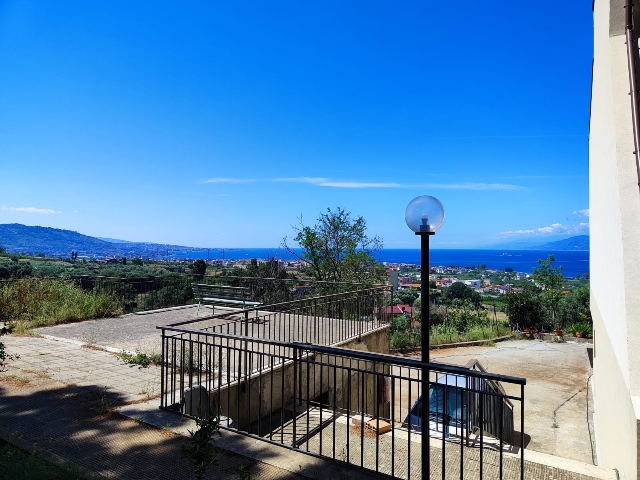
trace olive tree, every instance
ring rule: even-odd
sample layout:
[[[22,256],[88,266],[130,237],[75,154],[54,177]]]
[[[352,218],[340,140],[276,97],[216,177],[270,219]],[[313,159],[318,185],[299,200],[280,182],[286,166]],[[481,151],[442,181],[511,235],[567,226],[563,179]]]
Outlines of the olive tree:
[[[289,239],[285,237],[282,242],[282,246],[292,255],[305,262],[307,272],[317,281],[377,283],[383,281],[385,275],[385,271],[382,265],[378,264],[372,254],[382,249],[382,240],[376,236],[370,238],[367,234],[367,226],[364,217],[352,218],[350,213],[339,207],[335,210],[328,208],[325,213],[321,213],[314,225],[305,225],[300,217],[299,224],[292,226],[296,234],[293,240],[303,252],[298,253]]]

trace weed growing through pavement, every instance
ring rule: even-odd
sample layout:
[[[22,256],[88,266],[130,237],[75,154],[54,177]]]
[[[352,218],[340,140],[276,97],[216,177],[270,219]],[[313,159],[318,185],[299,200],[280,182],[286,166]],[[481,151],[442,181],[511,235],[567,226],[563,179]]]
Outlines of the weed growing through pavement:
[[[96,327],[92,327],[88,335],[85,342],[87,347],[91,347],[94,346],[97,340],[98,336],[100,330]]]
[[[199,480],[203,478],[206,471],[209,466],[218,464],[220,455],[216,448],[210,443],[216,434],[220,435],[220,417],[205,413],[205,417],[200,417],[201,412],[198,409],[198,415],[194,418],[197,428],[194,430],[189,430],[189,444],[182,444],[181,449],[183,457],[188,459],[193,463],[195,476]]]
[[[240,465],[239,469],[238,467],[239,480],[252,480],[252,475],[248,467],[243,466],[245,465]]]
[[[137,365],[140,368],[146,368],[150,365],[160,365],[162,360],[161,354],[155,354],[149,355],[143,352],[138,351],[134,354],[129,353],[123,350],[123,351],[116,355],[120,360],[132,367]]]
[[[146,395],[146,397],[150,399],[156,396],[155,393],[156,387],[152,382],[148,381],[145,385],[140,391],[139,394],[142,395]]]
[[[112,413],[115,408],[105,387],[101,392],[99,400],[97,405],[89,409],[100,415],[106,416]]]

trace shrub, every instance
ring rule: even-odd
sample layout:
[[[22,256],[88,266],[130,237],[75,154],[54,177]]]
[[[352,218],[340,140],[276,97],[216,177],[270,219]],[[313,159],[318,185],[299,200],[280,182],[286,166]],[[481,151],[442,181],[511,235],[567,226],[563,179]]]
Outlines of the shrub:
[[[394,350],[401,350],[419,347],[421,344],[421,335],[419,330],[406,330],[404,331],[398,331],[391,333],[390,342],[390,348]]]
[[[215,447],[210,443],[214,438],[216,434],[220,436],[220,417],[215,417],[205,413],[204,418],[199,415],[194,418],[197,429],[188,431],[190,435],[189,444],[182,444],[181,449],[183,457],[193,462],[195,477],[199,480],[203,478],[206,471],[209,466],[218,464],[219,460],[219,453]]]
[[[592,334],[592,326],[587,323],[573,323],[569,328],[569,333],[570,333],[576,336],[579,334],[586,338],[590,338]]]
[[[5,364],[6,360],[13,360],[20,357],[15,355],[11,355],[7,353],[6,348],[3,342],[0,342],[0,372],[5,370]],[[12,325],[4,323],[0,327],[0,337],[7,334],[11,333],[12,329]]]
[[[123,350],[123,351],[116,356],[126,364],[127,364],[131,367],[137,365],[141,368],[146,368],[150,365],[160,365],[162,361],[161,354],[153,354],[149,355],[143,352],[138,351],[134,354],[130,354]]]
[[[31,328],[96,318],[103,318],[117,315],[122,312],[122,306],[118,299],[111,292],[93,293],[85,293],[71,281],[65,280],[54,280],[27,279],[10,282],[0,287],[0,321],[19,321],[27,328]]]

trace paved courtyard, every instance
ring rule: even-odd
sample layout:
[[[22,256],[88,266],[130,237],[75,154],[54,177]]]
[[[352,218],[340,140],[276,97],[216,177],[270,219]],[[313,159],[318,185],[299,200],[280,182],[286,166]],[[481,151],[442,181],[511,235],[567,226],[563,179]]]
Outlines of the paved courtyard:
[[[158,411],[159,381],[159,367],[138,368],[126,365],[112,353],[87,347],[86,343],[109,347],[114,350],[148,350],[160,335],[155,326],[194,317],[193,309],[187,308],[139,315],[77,323],[37,330],[58,339],[18,336],[4,337],[9,351],[20,355],[19,359],[10,363],[9,371],[0,376],[0,422],[4,431],[37,432],[36,419],[16,414],[37,398],[47,406],[88,395],[84,401],[96,411],[106,402],[118,407],[120,411],[131,417],[144,419],[158,426],[169,426],[169,431],[184,432],[188,425],[178,416]],[[526,397],[526,432],[529,437],[525,458],[539,465],[531,471],[540,472],[531,478],[564,478],[568,479],[615,478],[615,474],[587,465],[591,462],[586,400],[589,390],[586,385],[590,369],[586,344],[557,344],[534,341],[511,341],[499,343],[494,347],[471,347],[432,351],[432,360],[462,365],[472,358],[477,358],[490,372],[527,377]],[[267,470],[285,465],[294,452],[266,444],[243,449],[245,443],[259,441],[225,432],[224,438],[231,451],[240,447],[240,461],[249,457],[266,473],[253,478],[287,478],[295,472],[313,477],[318,468],[317,459],[303,455],[294,461],[298,466],[285,469],[280,476],[269,477]],[[73,412],[67,411],[62,418],[73,419]],[[47,395],[35,393],[49,392],[52,396],[46,402]]]
[[[587,385],[591,374],[590,353],[591,343],[555,343],[536,340],[513,340],[498,343],[493,347],[470,347],[431,351],[432,360],[438,362],[463,365],[472,359],[477,359],[489,372],[526,378],[525,397],[525,430],[528,443],[526,449],[590,464],[593,463],[595,447],[592,443],[593,433],[593,403],[591,387]],[[505,384],[506,393],[515,394],[514,386]],[[516,404],[515,417],[519,418],[519,405]]]

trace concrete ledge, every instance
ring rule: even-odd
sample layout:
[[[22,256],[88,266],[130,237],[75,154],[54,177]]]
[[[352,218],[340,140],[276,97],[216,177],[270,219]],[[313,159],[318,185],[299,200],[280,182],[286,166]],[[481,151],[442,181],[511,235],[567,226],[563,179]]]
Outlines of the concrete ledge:
[[[495,338],[479,340],[446,344],[430,345],[431,350],[449,348],[463,347],[474,346],[479,346],[484,345],[490,342],[498,342],[508,340],[513,338],[513,335],[506,335],[508,336],[495,337]],[[415,348],[407,349],[399,349],[391,350],[392,353],[396,353],[400,352],[404,353],[413,352],[418,352],[422,350],[419,346]]]
[[[527,461],[552,467],[593,478],[603,480],[617,480],[616,471],[605,469],[601,467],[584,463],[574,460],[560,457],[543,453],[525,449],[525,461]]]

